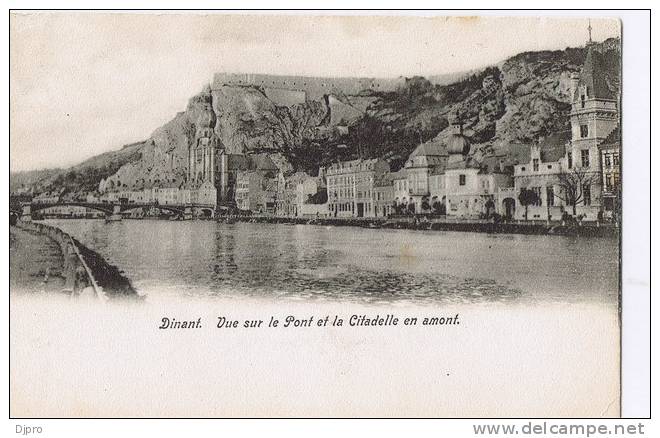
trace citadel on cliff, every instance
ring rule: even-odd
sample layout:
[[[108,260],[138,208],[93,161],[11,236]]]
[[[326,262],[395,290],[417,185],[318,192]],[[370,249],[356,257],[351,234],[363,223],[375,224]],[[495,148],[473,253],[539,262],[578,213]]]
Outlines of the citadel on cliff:
[[[467,218],[482,218],[494,215],[521,220],[558,220],[568,214],[588,220],[602,220],[616,216],[619,206],[620,115],[618,82],[610,76],[601,51],[589,40],[581,71],[568,77],[570,131],[555,131],[530,144],[507,144],[507,153],[484,153],[475,147],[474,121],[470,137],[465,126],[475,106],[481,119],[488,120],[492,96],[501,94],[502,78],[492,74],[484,76],[480,89],[456,105],[447,117],[448,126],[432,139],[420,142],[396,173],[387,159],[361,157],[320,166],[313,175],[291,169],[288,163],[270,149],[250,147],[256,142],[271,141],[274,137],[264,137],[263,114],[269,114],[268,122],[278,126],[283,144],[297,141],[295,129],[319,131],[331,129],[349,131],[350,125],[360,118],[379,93],[393,93],[416,84],[412,79],[326,78],[218,73],[202,92],[190,99],[187,110],[158,130],[141,150],[143,160],[127,164],[99,183],[98,192],[87,194],[87,201],[189,205],[200,207],[203,214],[215,214],[222,210],[286,216],[335,217],[385,217],[404,214],[433,214]],[[308,126],[288,126],[303,120]],[[53,193],[41,195],[41,200],[49,199]]]

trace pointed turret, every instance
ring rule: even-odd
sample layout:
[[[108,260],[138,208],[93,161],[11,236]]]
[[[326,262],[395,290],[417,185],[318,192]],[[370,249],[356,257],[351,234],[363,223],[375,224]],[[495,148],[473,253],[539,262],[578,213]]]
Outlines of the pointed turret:
[[[578,85],[574,99],[578,100],[578,94],[580,89],[585,90],[585,99],[615,99],[615,96],[608,83],[607,78],[607,67],[604,61],[603,56],[590,45],[587,50],[587,54],[585,60],[579,79]]]

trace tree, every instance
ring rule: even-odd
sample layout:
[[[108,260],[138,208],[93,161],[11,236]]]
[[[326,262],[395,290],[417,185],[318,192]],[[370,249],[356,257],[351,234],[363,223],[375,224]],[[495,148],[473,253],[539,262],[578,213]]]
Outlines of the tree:
[[[528,206],[535,204],[539,202],[539,198],[535,191],[525,188],[521,188],[520,195],[519,193],[518,199],[519,203],[525,207],[525,220],[527,220],[528,214]]]
[[[429,201],[427,197],[424,197],[422,200],[421,207],[423,211],[427,211],[431,209]]]
[[[432,204],[434,214],[441,215],[445,215],[446,213],[446,208],[444,203],[439,201],[437,201]]]
[[[567,205],[572,206],[573,216],[576,216],[576,205],[585,200],[585,187],[589,187],[596,181],[597,175],[596,173],[587,171],[579,167],[575,167],[570,171],[561,171],[558,176],[558,184],[560,187],[560,191],[554,195],[562,200]]]

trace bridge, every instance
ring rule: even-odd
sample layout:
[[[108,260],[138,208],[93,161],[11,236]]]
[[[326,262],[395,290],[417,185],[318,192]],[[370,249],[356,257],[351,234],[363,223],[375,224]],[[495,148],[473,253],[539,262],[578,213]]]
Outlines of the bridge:
[[[16,207],[11,210],[20,215],[24,219],[30,218],[33,213],[46,209],[54,207],[82,207],[99,211],[104,213],[107,218],[112,217],[117,220],[121,219],[123,214],[131,210],[156,208],[162,211],[167,211],[177,216],[188,217],[192,217],[194,212],[200,213],[214,218],[216,211],[216,205],[206,204],[162,204],[154,202],[153,203],[107,202],[60,201],[56,202],[37,202],[32,201],[20,203],[21,211],[17,211]]]

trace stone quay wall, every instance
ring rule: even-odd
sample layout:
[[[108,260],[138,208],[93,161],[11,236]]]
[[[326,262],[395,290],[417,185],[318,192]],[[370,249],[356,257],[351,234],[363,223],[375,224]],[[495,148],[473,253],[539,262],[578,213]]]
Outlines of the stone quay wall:
[[[91,270],[81,254],[80,249],[75,241],[71,236],[60,229],[46,224],[35,222],[17,221],[17,226],[25,230],[34,232],[45,235],[55,241],[60,247],[64,260],[64,268],[62,275],[65,280],[65,289],[69,291],[74,296],[78,296],[84,294],[88,296],[90,295],[102,301],[106,301],[108,298],[104,291],[98,284]]]

